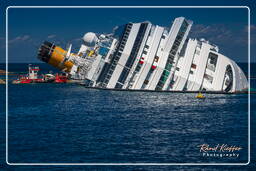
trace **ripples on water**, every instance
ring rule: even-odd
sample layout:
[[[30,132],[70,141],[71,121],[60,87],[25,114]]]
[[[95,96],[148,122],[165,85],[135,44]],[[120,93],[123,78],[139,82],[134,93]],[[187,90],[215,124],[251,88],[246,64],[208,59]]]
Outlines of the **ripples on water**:
[[[247,95],[229,95],[207,94],[205,100],[196,99],[194,94],[147,92],[127,92],[87,89],[78,85],[56,84],[34,84],[30,85],[10,85],[9,90],[9,162],[38,162],[42,163],[49,162],[79,162],[83,163],[94,162],[150,162],[163,163],[204,162],[247,162],[247,123],[248,119],[247,106]],[[208,158],[201,155],[197,146],[204,143],[215,145],[224,143],[243,147],[239,158]]]

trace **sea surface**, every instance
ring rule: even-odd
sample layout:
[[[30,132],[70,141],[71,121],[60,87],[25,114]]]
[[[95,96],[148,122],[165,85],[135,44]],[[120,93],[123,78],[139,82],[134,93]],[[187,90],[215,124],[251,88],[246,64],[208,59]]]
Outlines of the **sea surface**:
[[[15,163],[248,163],[248,94],[207,94],[204,100],[196,99],[194,93],[142,92],[116,91],[89,89],[76,84],[37,84],[17,85],[9,83],[8,91],[8,163]],[[234,152],[238,157],[204,156],[200,149],[201,144],[207,144],[211,147],[222,145],[241,147],[241,150]],[[9,79],[15,79],[18,74],[27,72],[27,64],[9,64],[9,71],[13,72]],[[0,84],[1,100],[0,120],[5,122],[5,86]],[[251,117],[255,117],[255,107],[256,103],[255,94],[251,94]],[[50,70],[57,71],[45,64],[39,64],[43,74]],[[0,144],[1,154],[5,154],[5,137],[1,136]],[[247,64],[239,64],[247,75]],[[5,136],[5,124],[1,124],[1,134]],[[251,79],[251,87],[256,88],[255,79]],[[5,161],[5,155],[1,155],[1,161]],[[64,167],[59,167],[60,170],[70,170]],[[250,149],[255,151],[255,143]],[[250,76],[256,76],[255,70]],[[222,154],[233,154],[228,152],[222,152]],[[0,69],[5,69],[2,63]],[[254,135],[251,140],[256,140]],[[149,167],[148,170],[156,170]],[[256,64],[252,64],[253,69]],[[255,130],[254,125],[251,129]],[[144,168],[139,166],[140,170]]]

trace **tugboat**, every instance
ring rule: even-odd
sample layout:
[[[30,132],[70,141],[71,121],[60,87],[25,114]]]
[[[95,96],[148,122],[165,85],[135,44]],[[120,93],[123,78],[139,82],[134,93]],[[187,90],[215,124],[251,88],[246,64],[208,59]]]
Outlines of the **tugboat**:
[[[40,79],[38,76],[38,73],[40,69],[39,68],[38,66],[32,66],[30,63],[28,68],[29,72],[28,74],[24,76],[25,75],[20,75],[18,79],[13,81],[12,83],[15,84],[21,84],[38,83],[65,83],[67,82],[67,78],[66,74],[58,74],[58,73],[55,75],[49,73],[49,74],[42,75]]]
[[[38,66],[32,66],[30,63],[28,69],[29,69],[29,73],[27,75],[23,76],[24,75],[19,76],[19,78],[18,79],[13,81],[14,84],[21,84],[36,83],[42,83],[44,82],[44,78],[38,78],[38,74],[39,70],[40,70]]]

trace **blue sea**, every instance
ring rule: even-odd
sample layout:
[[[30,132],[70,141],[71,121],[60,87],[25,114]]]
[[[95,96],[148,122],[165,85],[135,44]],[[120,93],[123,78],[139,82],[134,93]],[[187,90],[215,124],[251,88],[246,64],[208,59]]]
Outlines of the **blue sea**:
[[[15,163],[248,163],[248,94],[206,94],[206,100],[195,99],[195,93],[144,92],[115,91],[91,89],[75,84],[37,84],[17,85],[9,83],[8,92],[8,163]],[[247,166],[195,166],[191,168],[187,166],[174,166],[174,168],[165,166],[105,166],[99,167],[87,166],[86,169],[132,170],[142,170],[203,169],[217,170],[221,169],[251,169],[256,166],[251,164]],[[1,97],[1,106],[0,120],[4,123],[0,126],[1,136],[0,144],[1,156],[1,163],[5,163],[5,85],[0,85]],[[223,145],[241,147],[239,151],[229,152],[225,151],[215,152],[215,156],[207,156],[200,148],[203,143],[212,147]],[[9,166],[5,164],[4,169],[36,170],[40,169],[71,170],[70,166]],[[27,64],[9,64],[9,71],[13,72],[9,79],[15,79],[18,74],[27,72]],[[251,131],[255,130],[255,116],[256,94],[251,94]],[[43,74],[50,70],[57,71],[46,64],[39,64]],[[255,135],[251,136],[251,151],[255,151]],[[247,64],[241,63],[240,65],[247,75]],[[233,153],[239,156],[216,156],[222,154],[231,154]],[[251,87],[256,88],[256,81],[252,78]],[[84,166],[77,166],[72,169],[79,170],[84,169]],[[256,159],[255,155],[251,153],[251,161]],[[5,69],[4,64],[0,64],[0,69]],[[255,69],[250,76],[256,76]],[[252,64],[252,68],[256,67],[256,64]]]

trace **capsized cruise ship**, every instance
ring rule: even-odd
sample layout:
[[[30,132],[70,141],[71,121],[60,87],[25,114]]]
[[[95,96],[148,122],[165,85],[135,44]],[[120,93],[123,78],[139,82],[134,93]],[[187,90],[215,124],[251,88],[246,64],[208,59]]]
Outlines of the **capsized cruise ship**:
[[[39,49],[38,56],[39,59],[69,74],[70,78],[84,80],[84,84],[89,87],[94,87],[112,89],[149,90],[168,91],[209,91],[232,92],[242,91],[248,88],[248,83],[244,73],[235,62],[219,52],[219,48],[215,45],[210,43],[204,39],[192,39],[188,38],[189,33],[193,23],[183,17],[178,17],[171,23],[170,28],[154,25],[147,21],[139,23],[129,23],[115,28],[112,34],[97,34],[92,32],[86,33],[83,37],[83,43],[78,53],[71,53],[71,44],[66,51],[53,43],[48,42],[44,42]]]

